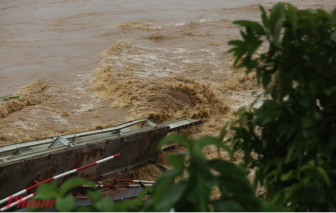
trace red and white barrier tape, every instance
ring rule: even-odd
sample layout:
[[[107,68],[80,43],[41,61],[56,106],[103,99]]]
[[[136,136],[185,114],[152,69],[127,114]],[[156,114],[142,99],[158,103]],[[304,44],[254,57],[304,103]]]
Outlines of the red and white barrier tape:
[[[18,192],[10,196],[19,196],[39,186],[40,184],[50,182],[59,178],[75,173],[79,171],[90,167],[104,162],[112,159],[119,156],[120,154],[119,152],[118,154],[105,158],[89,164],[82,167],[77,168],[53,177],[36,184]],[[0,204],[2,204],[8,201],[10,197],[9,195],[9,197],[5,198],[0,201]]]
[[[123,179],[116,179],[113,181],[118,182],[128,182],[141,183],[139,182],[144,183],[155,183],[155,181],[151,181],[141,180],[137,180]]]

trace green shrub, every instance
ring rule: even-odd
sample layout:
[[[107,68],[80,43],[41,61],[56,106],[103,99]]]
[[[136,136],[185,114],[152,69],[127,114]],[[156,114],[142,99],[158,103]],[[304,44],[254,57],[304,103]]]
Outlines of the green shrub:
[[[241,33],[243,39],[228,42],[235,47],[231,49],[236,57],[236,64],[247,69],[247,73],[252,70],[256,70],[258,80],[262,85],[267,95],[260,108],[253,110],[241,111],[239,119],[236,123],[234,140],[236,149],[242,149],[245,153],[245,163],[257,168],[255,183],[267,186],[267,198],[272,199],[277,195],[284,199],[290,210],[301,211],[332,211],[336,209],[336,126],[336,9],[329,13],[323,10],[298,10],[290,4],[278,3],[273,8],[269,16],[266,15],[265,11],[261,6],[262,16],[262,24],[249,21],[236,21],[235,23],[246,28]],[[258,57],[253,57],[264,41],[269,45],[269,50]],[[250,156],[251,151],[259,154],[259,158],[253,160]],[[257,126],[261,130],[259,135],[256,130]]]

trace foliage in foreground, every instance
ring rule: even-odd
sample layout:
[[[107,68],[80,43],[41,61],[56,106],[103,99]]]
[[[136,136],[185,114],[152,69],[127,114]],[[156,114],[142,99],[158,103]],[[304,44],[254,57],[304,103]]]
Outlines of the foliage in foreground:
[[[278,3],[273,8],[269,18],[261,6],[262,16],[262,24],[249,21],[237,21],[236,24],[246,28],[241,32],[243,39],[228,42],[235,47],[231,50],[236,57],[236,65],[242,59],[239,67],[246,67],[247,71],[256,70],[258,82],[261,82],[266,94],[270,96],[265,100],[260,108],[242,111],[237,122],[238,127],[234,129],[236,133],[234,137],[235,148],[245,150],[245,165],[252,164],[251,167],[257,168],[255,182],[266,186],[268,199],[272,199],[276,196],[286,199],[286,204],[292,211],[334,211],[336,207],[336,126],[336,9],[329,13],[323,10],[298,10],[290,4]],[[253,57],[265,40],[269,43],[269,50],[258,57]],[[259,154],[259,159],[252,159],[249,154],[253,151]],[[257,126],[261,131],[255,131]]]
[[[74,202],[71,192],[76,186],[83,185],[93,185],[93,183],[79,178],[72,178],[68,180],[59,188],[56,183],[48,184],[44,184],[39,187],[37,195],[34,199],[47,199],[51,197],[56,200],[56,208],[60,211],[169,211],[173,208],[176,211],[259,211],[263,210],[270,211],[281,210],[280,206],[257,197],[250,183],[246,177],[247,175],[244,170],[232,163],[221,159],[208,160],[201,150],[208,145],[213,145],[218,149],[223,148],[233,155],[233,151],[227,146],[222,143],[225,132],[224,130],[220,138],[207,136],[196,140],[194,140],[183,135],[173,135],[166,138],[161,141],[160,146],[168,143],[178,142],[186,147],[185,153],[176,153],[167,156],[167,161],[172,165],[173,169],[161,175],[156,181],[155,185],[151,188],[150,199],[144,204],[142,200],[149,188],[142,191],[142,194],[135,200],[126,200],[120,203],[113,203],[112,198],[106,198],[102,199],[100,191],[95,191],[89,190],[88,193],[93,203],[88,206],[83,206],[73,207]],[[210,195],[215,186],[220,192],[220,197],[212,199]],[[173,184],[174,180],[180,177],[185,177],[177,183]]]
[[[198,140],[194,140],[181,135],[170,136],[162,141],[160,145],[171,142],[178,142],[187,147],[185,152],[167,156],[167,161],[173,166],[173,170],[165,173],[159,177],[151,192],[151,199],[144,204],[142,199],[146,191],[136,200],[129,200],[119,203],[113,203],[110,198],[101,199],[100,191],[89,191],[92,202],[90,206],[73,208],[73,196],[67,192],[76,185],[89,184],[82,180],[70,179],[60,189],[54,184],[44,184],[39,187],[36,199],[55,197],[57,209],[61,211],[169,211],[172,207],[177,211],[266,211],[285,210],[278,205],[285,200],[285,207],[293,211],[331,211],[336,209],[336,193],[335,189],[336,169],[336,127],[336,10],[330,13],[320,10],[298,10],[289,4],[278,3],[273,8],[269,17],[261,6],[262,24],[249,21],[237,21],[236,24],[243,26],[245,30],[241,32],[243,39],[229,42],[235,46],[232,50],[237,58],[236,63],[242,59],[240,66],[247,68],[247,73],[256,69],[258,79],[268,96],[260,108],[240,110],[240,116],[232,128],[234,135],[230,140],[234,145],[233,149],[223,144],[224,130],[219,138],[211,137],[204,137]],[[225,149],[233,156],[235,149],[245,151],[244,164],[238,166],[223,160],[207,160],[201,149],[208,145],[214,145]],[[253,190],[258,183],[267,187],[267,201],[256,197]],[[250,184],[246,178],[248,168],[257,168],[254,188]],[[264,41],[269,41],[269,50],[256,58],[252,57]],[[210,199],[210,193],[217,186],[221,194],[219,198]],[[259,155],[258,159],[250,158],[252,151]],[[184,176],[180,182],[172,184],[175,179]]]

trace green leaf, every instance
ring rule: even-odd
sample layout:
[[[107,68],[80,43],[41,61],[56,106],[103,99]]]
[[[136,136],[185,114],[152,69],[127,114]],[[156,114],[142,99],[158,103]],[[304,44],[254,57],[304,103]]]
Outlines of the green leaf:
[[[232,199],[222,199],[224,198],[217,200],[213,202],[214,210],[217,212],[246,212],[247,210],[238,202]]]
[[[265,200],[261,200],[261,208],[263,212],[284,212],[288,211],[280,204],[278,199],[274,198],[273,199],[271,202]],[[274,197],[279,197],[277,193]]]
[[[91,206],[77,206],[71,210],[74,212],[94,212],[97,210]]]
[[[111,209],[116,212],[130,212],[139,211],[140,207],[140,205],[139,205],[132,200],[128,200],[128,199],[120,203],[116,203],[112,206],[115,208]]]
[[[309,107],[310,102],[309,97],[305,96],[301,97],[300,101],[299,99],[300,104],[304,107]]]
[[[159,146],[158,144],[158,149],[161,150],[161,147],[166,144],[176,143],[174,142],[176,142],[181,144],[187,147],[190,147],[191,143],[191,139],[188,139],[188,137],[184,135],[180,134],[173,134],[175,135],[171,135],[167,137],[160,141]]]
[[[293,6],[289,4],[287,4],[288,8],[287,12],[286,10],[287,19],[291,25],[293,33],[293,35],[296,35],[297,23],[297,9]]]
[[[336,8],[331,12],[332,17],[335,19],[334,21],[336,21]]]
[[[97,210],[95,211],[104,212],[109,212],[113,211],[114,207],[114,203],[112,199],[109,197],[107,197],[94,203],[93,204],[92,206],[96,208]]]
[[[65,212],[70,212],[72,210],[74,202],[73,200],[73,196],[71,195],[69,195],[65,197],[57,197],[56,205],[55,205],[58,211]]]
[[[185,153],[177,153],[175,154],[171,154],[166,156],[166,158],[167,162],[171,164],[172,165],[174,169],[183,169],[184,167],[184,163],[186,155]]]
[[[101,198],[101,191],[97,190],[98,191],[90,191],[88,190],[87,192],[90,198],[93,202],[99,201]]]
[[[282,17],[278,19],[275,24],[273,32],[273,41],[275,45],[278,45],[279,41],[279,40],[281,29],[283,25],[283,19]]]
[[[167,191],[172,185],[176,177],[184,173],[182,169],[173,169],[175,170],[168,171],[162,174],[156,181],[152,191],[152,201],[153,203],[157,203],[161,202],[162,198],[164,197],[164,193],[161,193]]]
[[[189,185],[190,187],[188,188],[189,192],[187,197],[186,198],[189,202],[193,204],[194,208],[194,211],[209,211],[209,198],[211,191],[213,187],[216,183],[216,179],[214,177],[205,166],[204,166],[200,168],[196,168],[190,167],[189,169],[189,173],[191,177],[189,180]]]
[[[242,40],[232,40],[227,43],[230,45],[241,46],[245,44]]]
[[[206,157],[203,152],[201,148],[197,145],[195,146],[194,146],[189,150],[190,152],[190,166],[199,167],[203,167],[205,164],[207,160]]]
[[[293,152],[295,148],[295,147],[293,144],[289,149],[286,156],[285,163],[286,164],[288,164],[291,158]]]
[[[257,116],[258,116],[256,120],[259,122],[261,122],[262,125],[266,125],[268,123],[273,122],[277,115],[277,110],[278,106],[275,101],[269,100],[265,100],[263,104],[258,110],[257,108]]]
[[[326,171],[321,167],[317,167],[317,169],[319,172],[321,176],[322,176],[326,183],[329,188],[331,186],[331,182],[329,177]]]
[[[290,170],[288,173],[284,174],[281,175],[281,181],[284,181],[291,180],[292,175],[293,177],[294,170]]]
[[[259,5],[259,7],[262,13],[262,14],[261,18],[262,16],[262,21],[266,29],[270,29],[269,22],[269,20],[263,6],[261,5]]]
[[[160,212],[168,212],[171,208],[175,206],[176,203],[180,200],[184,193],[187,187],[187,181],[181,181],[181,182],[174,184],[173,184],[169,187],[167,191],[163,192],[164,194],[162,198],[159,203],[156,203],[155,207],[155,211]]]
[[[53,197],[62,196],[62,195],[58,186],[57,187],[57,182],[54,182],[50,183],[46,183],[39,185],[37,189],[37,193],[35,197],[38,197],[40,199],[50,199],[48,198]]]
[[[234,65],[238,65],[237,64],[242,57],[246,52],[247,51],[245,47],[239,47],[241,48],[236,48],[235,53],[234,51],[234,55],[236,58],[234,62]]]
[[[260,35],[264,35],[265,33],[264,29],[263,28],[259,23],[247,20],[241,20],[233,22],[235,24],[246,27],[249,27],[258,34]]]
[[[275,4],[272,9],[271,11],[270,18],[270,26],[275,26],[277,21],[278,21],[278,20],[283,18],[283,16],[285,4],[281,2],[280,2],[276,4]]]
[[[269,84],[271,80],[271,75],[268,73],[263,73],[262,76],[262,84],[264,89],[266,90],[268,85],[269,85]]]
[[[225,122],[227,123],[222,127],[221,133],[219,137],[219,140],[222,142],[223,141],[225,136],[226,136],[227,132],[227,128],[229,124],[229,122]]]
[[[218,179],[219,183],[222,187],[221,186],[222,189],[224,185],[230,196],[233,198],[243,206],[246,208],[246,211],[259,211],[260,209],[260,201],[257,197],[252,189],[252,187],[249,182],[245,184],[247,182],[240,177],[231,177],[221,173],[221,175]]]
[[[226,133],[226,128],[228,124],[228,123],[223,127],[220,138],[215,137],[211,136],[206,136],[202,137],[195,142],[199,145],[199,146],[201,149],[209,145],[213,145],[217,147],[218,155],[219,157],[220,155],[220,148],[222,148],[227,151],[230,155],[230,157],[233,153],[232,149],[228,146],[224,144],[223,143],[222,141],[224,137]],[[221,137],[222,139],[220,139]]]
[[[302,127],[306,128],[310,127],[313,123],[313,122],[312,118],[308,117],[302,117],[301,120]]]
[[[209,160],[208,163],[209,167],[221,173],[221,176],[229,177],[232,178],[237,179],[238,182],[247,186],[250,186],[250,184],[245,175],[236,165],[227,161],[219,160]]]

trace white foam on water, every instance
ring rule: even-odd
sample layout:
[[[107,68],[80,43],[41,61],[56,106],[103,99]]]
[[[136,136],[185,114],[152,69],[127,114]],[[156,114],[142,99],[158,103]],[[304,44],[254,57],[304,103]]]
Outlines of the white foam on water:
[[[79,105],[79,109],[75,110],[76,114],[76,115],[80,115],[84,114],[84,113],[92,110],[95,109],[99,108],[101,104],[99,104],[103,101],[99,98],[95,98],[91,100],[90,101],[90,102],[86,104],[81,104]]]

